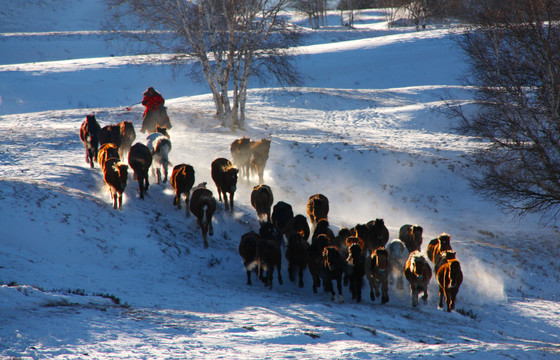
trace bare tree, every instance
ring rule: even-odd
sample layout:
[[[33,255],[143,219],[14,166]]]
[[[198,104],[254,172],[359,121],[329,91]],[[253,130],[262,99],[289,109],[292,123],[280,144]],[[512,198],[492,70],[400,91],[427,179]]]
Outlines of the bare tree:
[[[131,23],[130,18],[136,19],[135,26],[140,26],[142,32],[120,32],[133,39],[147,44],[149,49],[155,49],[160,52],[173,53],[175,62],[180,64],[195,59],[201,68],[212,93],[218,116],[223,126],[236,127],[244,127],[245,119],[245,108],[249,80],[253,75],[264,79],[267,74],[271,74],[281,83],[297,83],[299,79],[298,73],[291,63],[289,56],[289,48],[298,44],[298,35],[280,14],[290,0],[107,0],[112,11],[110,27],[122,29]]]
[[[317,29],[321,26],[325,26],[326,22],[327,0],[291,0],[291,3],[294,9],[308,17],[309,23],[311,29]]]
[[[473,116],[460,109],[455,109],[455,113],[462,119],[462,129],[487,141],[488,146],[472,155],[480,168],[480,174],[470,180],[473,187],[505,208],[519,214],[540,213],[543,219],[556,221],[560,211],[560,23],[560,5],[558,0],[518,0],[506,2],[491,0],[478,0],[471,9],[473,26],[467,33],[456,38],[466,57],[470,68],[464,84],[474,86],[478,110]]]

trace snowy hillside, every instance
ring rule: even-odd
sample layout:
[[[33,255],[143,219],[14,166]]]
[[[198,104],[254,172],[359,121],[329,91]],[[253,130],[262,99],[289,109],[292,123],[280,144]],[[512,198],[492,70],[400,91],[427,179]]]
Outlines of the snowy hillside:
[[[454,131],[453,122],[438,111],[450,95],[468,102],[469,94],[456,80],[465,67],[447,29],[431,28],[418,33],[412,28],[388,29],[380,10],[361,11],[355,29],[339,27],[334,11],[328,27],[315,31],[305,29],[306,21],[293,16],[307,34],[298,56],[298,66],[305,78],[302,88],[251,87],[247,107],[247,131],[232,132],[219,126],[207,86],[173,74],[172,68],[147,57],[142,64],[128,65],[131,54],[120,53],[106,44],[99,25],[104,11],[101,1],[69,0],[8,3],[0,10],[0,261],[0,358],[137,358],[316,359],[425,358],[492,359],[557,359],[560,355],[559,251],[557,227],[539,225],[537,217],[512,218],[472,192],[465,177],[477,171],[465,157],[481,143]],[[431,279],[428,302],[412,308],[409,292],[389,286],[390,303],[370,302],[368,285],[363,288],[364,302],[357,304],[344,287],[344,304],[334,303],[322,290],[313,295],[310,275],[306,272],[303,289],[288,281],[286,260],[283,264],[284,283],[267,290],[258,280],[248,287],[238,246],[242,233],[259,229],[256,214],[248,199],[255,180],[239,182],[233,215],[220,204],[214,218],[214,234],[205,250],[195,220],[173,206],[171,186],[152,183],[145,200],[139,199],[137,185],[130,175],[122,211],[113,210],[99,167],[89,168],[78,132],[85,115],[93,112],[102,126],[126,120],[134,123],[138,142],[146,142],[140,130],[143,106],[126,107],[139,101],[147,86],[154,86],[165,97],[172,123],[170,162],[191,164],[196,170],[196,183],[206,181],[216,196],[209,165],[217,157],[230,158],[230,142],[243,136],[273,140],[264,180],[273,190],[275,200],[291,203],[295,213],[304,214],[308,196],[321,192],[331,200],[329,218],[333,231],[383,217],[393,239],[403,224],[421,224],[424,229],[424,245],[444,231],[450,234],[465,276],[454,313],[438,309],[437,283]]]

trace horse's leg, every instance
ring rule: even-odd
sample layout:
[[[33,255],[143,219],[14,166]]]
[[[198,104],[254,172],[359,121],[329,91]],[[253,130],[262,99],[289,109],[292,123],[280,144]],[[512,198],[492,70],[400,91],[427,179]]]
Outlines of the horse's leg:
[[[219,201],[222,202],[222,189],[219,187],[217,188],[218,190]]]
[[[383,281],[382,284],[382,299],[381,303],[384,304],[388,302],[389,301],[388,288],[388,276],[386,276]]]
[[[207,224],[200,224],[203,238],[204,248],[208,248],[209,246],[207,239],[207,236],[208,228]]]
[[[299,287],[302,288],[304,287],[303,277],[304,269],[305,268],[301,267],[299,269]]]
[[[423,291],[424,293],[422,297],[423,302],[426,303],[428,299],[428,283],[425,283],[423,287]]]
[[[295,268],[293,264],[291,263],[289,263],[288,266],[288,270],[289,280],[292,282],[296,281],[295,280]]]
[[[137,177],[138,184],[140,195],[140,199],[144,199],[143,189],[142,180],[140,177]]]
[[[342,273],[339,273],[336,278],[338,295],[339,295],[339,303],[343,303],[344,302],[344,298],[342,294]]]
[[[443,306],[444,290],[442,286],[438,286],[439,288],[439,301],[438,308],[443,308]]]
[[[189,191],[186,191],[185,201],[186,215],[188,217],[190,217],[189,202]]]
[[[418,305],[418,292],[415,288],[416,286],[412,284],[411,285],[411,292],[412,306],[415,307]]]
[[[455,309],[455,302],[456,296],[458,291],[457,288],[451,288],[448,290],[449,294],[449,298],[447,310],[449,312]]]
[[[229,199],[230,197],[230,208],[233,213],[234,207],[234,192],[230,192]]]
[[[281,286],[283,283],[283,281],[281,273],[281,258],[280,261],[277,265],[276,268],[277,268],[278,276],[278,281]]]
[[[247,276],[247,285],[252,285],[251,276],[251,270],[246,270]]]
[[[380,281],[377,277],[375,280],[374,278],[374,283],[375,293],[376,297],[380,297],[381,293],[379,289]]]
[[[362,277],[358,277],[356,285],[356,290],[357,294],[356,295],[358,304],[362,300],[361,291],[363,282],[363,278]]]
[[[372,277],[370,277],[372,276],[368,277],[368,281],[370,286],[370,298],[373,303],[375,301],[374,288],[374,281]]]
[[[269,288],[270,289],[272,289],[273,285],[273,280],[274,266],[269,266],[267,272],[267,280]]]
[[[402,273],[399,273],[397,276],[397,289],[402,290],[404,289],[404,282]]]
[[[177,209],[181,209],[180,198],[180,194],[178,189],[176,189],[175,194],[175,196],[173,200],[173,205],[175,205],[179,208]]]

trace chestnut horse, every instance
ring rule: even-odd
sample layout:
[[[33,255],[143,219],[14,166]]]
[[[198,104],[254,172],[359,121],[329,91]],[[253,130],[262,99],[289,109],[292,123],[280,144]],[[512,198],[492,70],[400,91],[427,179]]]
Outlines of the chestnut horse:
[[[307,213],[311,222],[312,226],[316,226],[317,222],[322,219],[327,219],[329,210],[329,201],[327,197],[322,194],[313,194],[309,199],[306,208]]]
[[[434,271],[436,274],[439,267],[436,267],[436,264],[438,264],[442,252],[448,250],[452,250],[450,243],[450,235],[445,233],[441,233],[436,239],[431,240],[427,247],[426,251],[429,259],[434,265]]]
[[[410,284],[411,295],[412,299],[412,306],[414,307],[418,305],[418,296],[420,292],[423,292],[422,300],[427,303],[428,295],[428,285],[432,276],[432,271],[427,259],[417,250],[410,253],[405,265],[403,272],[404,275]]]
[[[390,268],[389,254],[385,247],[380,247],[374,250],[373,250],[366,265],[366,276],[370,285],[370,297],[372,301],[381,295],[381,303],[384,304],[389,301],[388,288],[388,284]],[[378,290],[381,284],[381,292]]]
[[[439,287],[439,294],[440,298],[438,307],[443,308],[443,299],[445,296],[445,300],[447,308],[447,312],[450,312],[455,309],[456,297],[463,279],[463,274],[461,269],[460,262],[456,259],[449,259],[439,269],[437,272],[437,280]]]
[[[406,224],[401,227],[399,231],[399,239],[405,244],[407,249],[410,253],[416,250],[421,251],[423,228],[417,225],[412,225]]]

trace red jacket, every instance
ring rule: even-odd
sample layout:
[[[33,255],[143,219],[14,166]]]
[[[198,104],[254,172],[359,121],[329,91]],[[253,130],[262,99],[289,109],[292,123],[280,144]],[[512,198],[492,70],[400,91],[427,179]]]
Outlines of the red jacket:
[[[144,113],[145,115],[148,111],[155,110],[159,109],[159,106],[164,104],[165,101],[162,96],[158,93],[157,93],[153,95],[146,95],[144,96],[142,101],[142,105],[146,106],[146,108]]]

